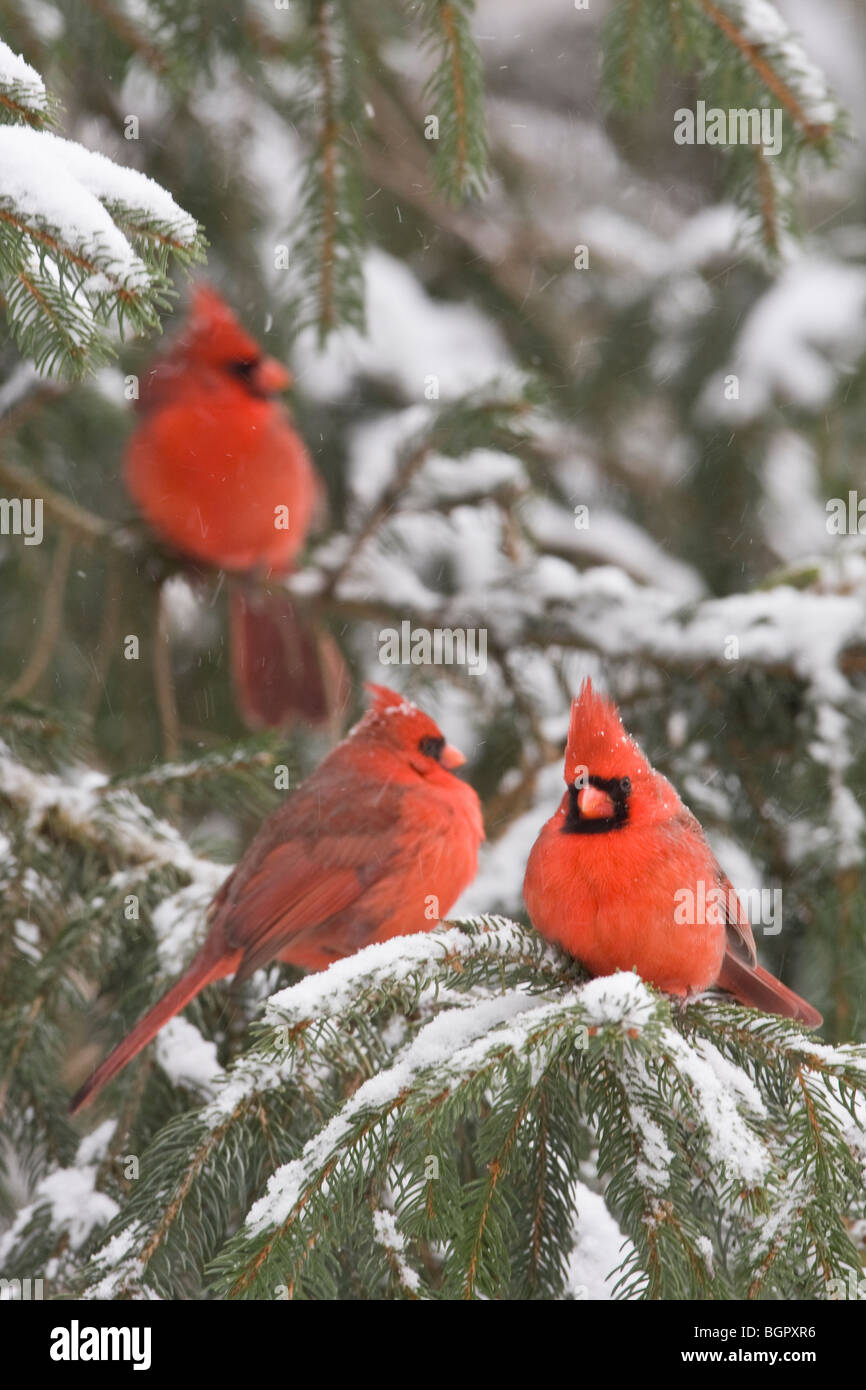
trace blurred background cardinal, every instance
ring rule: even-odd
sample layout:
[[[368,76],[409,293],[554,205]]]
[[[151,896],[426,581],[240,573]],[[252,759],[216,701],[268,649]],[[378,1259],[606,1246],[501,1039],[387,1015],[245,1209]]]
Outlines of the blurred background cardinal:
[[[817,1026],[823,1021],[819,1012],[758,964],[752,928],[732,886],[714,856],[700,825],[667,779],[654,769],[624,728],[615,705],[597,693],[587,679],[572,707],[565,763],[566,791],[557,811],[544,825],[530,853],[523,892],[532,923],[541,934],[560,943],[596,976],[634,969],[641,977],[668,993],[686,999],[716,984],[744,1004]]]
[[[230,573],[230,662],[238,709],[248,727],[281,728],[300,718],[316,724],[344,707],[349,689],[344,664],[331,635],[303,621],[280,579],[294,568],[323,499],[323,488],[308,453],[279,396],[291,383],[290,373],[247,334],[222,298],[211,287],[201,284],[194,290],[185,324],[171,346],[143,377],[138,407],[140,420],[127,449],[124,481],[139,510],[161,541],[184,558]]]
[[[73,1112],[83,1107],[206,985],[233,973],[240,980],[275,959],[315,971],[370,944],[433,928],[475,876],[479,848],[484,836],[480,803],[474,789],[453,774],[465,762],[462,752],[448,744],[435,722],[406,698],[381,686],[370,686],[372,706],[347,737],[331,752],[286,805],[268,818],[211,905],[209,934],[183,976],[141,1020],[79,1090],[72,1103]]]

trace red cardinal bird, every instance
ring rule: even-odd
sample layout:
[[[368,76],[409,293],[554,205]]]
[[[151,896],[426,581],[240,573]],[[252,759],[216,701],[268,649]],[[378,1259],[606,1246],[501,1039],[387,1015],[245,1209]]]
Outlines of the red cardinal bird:
[[[479,800],[473,789],[453,774],[466,759],[446,741],[435,723],[417,707],[384,687],[370,686],[374,702],[363,718],[283,807],[268,818],[211,905],[209,934],[184,975],[132,1030],[78,1092],[71,1105],[73,1113],[83,1107],[207,984],[233,973],[238,980],[276,959],[316,972],[371,943],[431,929],[476,875],[478,849],[484,837]]]
[[[717,984],[745,1004],[818,1026],[823,1020],[815,1009],[757,964],[752,929],[731,885],[715,859],[700,826],[671,785],[649,762],[624,729],[615,705],[598,695],[587,679],[573,704],[565,764],[566,792],[555,815],[545,824],[529,856],[523,892],[532,923],[541,934],[560,943],[596,976],[633,968],[641,977],[674,996],[689,997]]]
[[[141,421],[127,446],[126,485],[141,512],[161,539],[186,557],[231,572],[281,575],[290,570],[303,547],[322,492],[320,481],[286,411],[274,398],[290,384],[290,375],[274,358],[266,357],[212,288],[197,287],[183,331],[142,382]],[[241,582],[233,585],[231,599],[231,656],[238,703],[248,725],[280,727],[299,714],[313,720],[324,718],[343,698],[342,663],[331,639],[302,627],[286,591],[279,587],[267,593]]]

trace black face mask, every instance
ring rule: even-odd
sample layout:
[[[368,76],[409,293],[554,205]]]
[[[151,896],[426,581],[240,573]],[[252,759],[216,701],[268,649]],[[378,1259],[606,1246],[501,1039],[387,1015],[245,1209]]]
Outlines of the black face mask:
[[[631,783],[629,777],[604,779],[594,776],[590,776],[579,785],[572,784],[568,785],[569,807],[565,822],[562,827],[562,832],[568,834],[600,834],[623,828],[627,824],[629,815],[629,798]],[[605,818],[581,816],[578,802],[579,792],[587,785],[604,792],[611,800],[614,814]]]

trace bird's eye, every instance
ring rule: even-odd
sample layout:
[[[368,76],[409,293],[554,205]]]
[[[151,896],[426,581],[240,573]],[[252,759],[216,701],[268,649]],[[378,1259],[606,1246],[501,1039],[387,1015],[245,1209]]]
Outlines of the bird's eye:
[[[259,359],[253,358],[230,360],[226,365],[229,372],[233,375],[244,381],[248,381],[256,369],[259,365]]]
[[[418,748],[421,753],[436,760],[440,759],[445,743],[444,737],[425,736],[419,740]]]
[[[620,787],[622,791],[627,794],[631,791],[631,782],[629,777],[624,777],[620,779]]]

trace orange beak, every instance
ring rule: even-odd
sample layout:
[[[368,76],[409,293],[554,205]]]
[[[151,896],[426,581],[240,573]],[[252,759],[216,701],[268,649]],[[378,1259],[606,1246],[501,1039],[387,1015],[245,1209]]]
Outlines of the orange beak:
[[[578,792],[577,801],[579,810],[581,815],[589,819],[608,819],[613,817],[615,810],[614,805],[609,795],[601,790],[590,785],[582,787]]]
[[[269,395],[281,392],[289,387],[292,382],[292,376],[282,364],[272,357],[264,357],[256,368],[253,377],[253,383],[256,390],[262,394]]]
[[[459,749],[452,745],[446,744],[442,751],[439,761],[447,770],[453,770],[465,764],[466,758]]]

